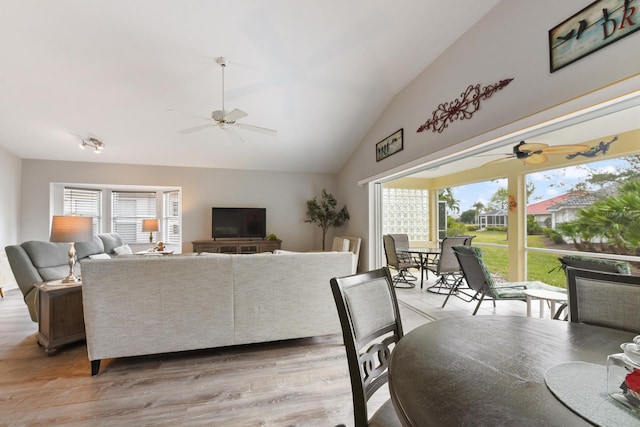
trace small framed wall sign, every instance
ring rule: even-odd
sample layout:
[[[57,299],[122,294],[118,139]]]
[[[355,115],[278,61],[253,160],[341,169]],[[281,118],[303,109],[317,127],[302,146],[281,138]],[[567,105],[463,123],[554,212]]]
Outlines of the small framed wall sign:
[[[398,130],[398,131],[376,144],[376,161],[382,160],[398,152],[403,150],[403,129]]]
[[[627,36],[640,29],[640,13],[635,12],[639,9],[636,0],[597,0],[550,30],[549,36],[550,69],[552,73],[567,65]]]

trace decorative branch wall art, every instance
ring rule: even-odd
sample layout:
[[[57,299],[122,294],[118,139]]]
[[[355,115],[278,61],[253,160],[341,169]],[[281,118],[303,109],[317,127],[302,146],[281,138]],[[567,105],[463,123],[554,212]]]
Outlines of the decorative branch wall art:
[[[471,85],[461,94],[460,99],[442,103],[433,112],[431,118],[418,128],[417,133],[430,129],[434,132],[442,133],[449,123],[458,120],[471,119],[473,115],[480,107],[481,101],[488,99],[496,92],[507,86],[514,78],[509,78],[481,88],[481,84]]]

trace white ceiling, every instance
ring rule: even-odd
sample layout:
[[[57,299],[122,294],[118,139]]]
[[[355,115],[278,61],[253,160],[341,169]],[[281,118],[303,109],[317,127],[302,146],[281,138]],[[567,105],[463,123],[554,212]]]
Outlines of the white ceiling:
[[[357,0],[233,0],[125,0],[3,0],[0,10],[0,146],[22,158],[327,173],[336,173],[392,98],[500,0],[476,0],[472,2]],[[215,127],[184,136],[177,131],[206,123],[192,116],[206,116],[221,107],[221,70],[214,58],[225,56],[232,62],[226,69],[226,109],[240,108],[250,114],[239,122],[279,130],[276,137],[240,130],[245,144],[231,143],[225,132]],[[107,148],[98,156],[78,148],[79,138],[92,134],[103,140]]]

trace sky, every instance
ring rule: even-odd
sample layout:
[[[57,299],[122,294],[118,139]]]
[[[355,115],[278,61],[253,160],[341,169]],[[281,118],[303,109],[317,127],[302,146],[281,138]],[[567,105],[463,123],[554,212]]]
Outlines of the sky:
[[[583,181],[588,177],[590,172],[583,166],[574,166],[565,168],[527,174],[527,180],[533,182],[535,190],[528,202],[533,203],[549,199],[567,192],[576,184]],[[473,208],[474,204],[479,201],[488,206],[492,196],[498,189],[507,187],[507,179],[494,180],[458,187],[452,187],[453,196],[459,201],[460,213]],[[592,169],[601,172],[612,172],[628,164],[622,160],[612,159],[591,163],[587,166]]]

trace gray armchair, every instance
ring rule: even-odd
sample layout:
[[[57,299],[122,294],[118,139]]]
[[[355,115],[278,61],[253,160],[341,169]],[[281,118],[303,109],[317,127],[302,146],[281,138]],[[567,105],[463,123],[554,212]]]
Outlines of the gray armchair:
[[[4,248],[12,271],[28,308],[30,316],[34,322],[38,322],[38,291],[34,284],[40,282],[48,281],[66,277],[69,273],[69,243],[54,243],[46,241],[28,241],[18,245],[11,245]],[[111,254],[114,248],[123,245],[123,240],[116,234],[99,234],[90,242],[77,242],[75,246],[78,260],[97,254],[105,253]],[[76,273],[80,274],[81,265],[76,264]]]

